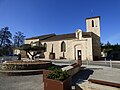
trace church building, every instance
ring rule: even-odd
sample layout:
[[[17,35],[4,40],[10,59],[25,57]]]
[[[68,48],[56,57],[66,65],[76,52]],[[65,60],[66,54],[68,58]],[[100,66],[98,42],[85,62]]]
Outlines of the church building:
[[[101,55],[100,37],[100,16],[96,16],[94,17],[86,18],[86,32],[84,32],[80,29],[74,30],[76,31],[72,33],[62,34],[58,35],[54,34],[43,35],[29,38],[26,38],[25,43],[26,44],[37,45],[37,42],[42,42],[40,43],[46,47],[46,48],[44,52],[44,58],[48,60],[49,59],[64,59],[75,60],[79,59],[84,60],[95,60],[100,59]]]

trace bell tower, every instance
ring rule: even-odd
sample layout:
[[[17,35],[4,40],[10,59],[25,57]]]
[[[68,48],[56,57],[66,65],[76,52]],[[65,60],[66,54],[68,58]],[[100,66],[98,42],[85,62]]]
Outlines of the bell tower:
[[[100,16],[98,16],[94,17],[86,18],[86,28],[87,32],[92,32],[98,36],[100,37]]]
[[[93,60],[99,60],[101,57],[101,50],[100,37],[100,16],[95,16],[97,17],[86,18],[86,28],[87,32],[93,32],[92,37],[92,48],[93,56]]]

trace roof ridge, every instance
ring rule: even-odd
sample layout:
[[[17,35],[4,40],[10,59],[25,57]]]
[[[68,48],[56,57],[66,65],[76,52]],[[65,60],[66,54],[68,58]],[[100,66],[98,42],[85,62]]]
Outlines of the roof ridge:
[[[38,36],[30,37],[31,38],[26,38],[26,40],[31,39],[38,39],[39,37],[50,36],[48,35],[52,36],[50,35],[57,35],[54,33],[50,33],[52,34],[47,34]]]
[[[56,34],[57,36],[60,35],[65,35],[74,34],[76,33],[67,33],[65,34]]]

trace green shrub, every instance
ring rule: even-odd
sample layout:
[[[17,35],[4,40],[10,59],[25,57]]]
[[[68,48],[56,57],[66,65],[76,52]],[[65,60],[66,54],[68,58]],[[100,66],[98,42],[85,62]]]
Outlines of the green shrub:
[[[48,70],[55,71],[56,70],[60,70],[61,68],[57,66],[52,66],[48,67]]]
[[[66,72],[68,71],[62,71],[62,69],[57,69],[55,70],[54,71],[54,72],[48,74],[47,78],[57,80],[63,81],[69,77],[70,75]]]

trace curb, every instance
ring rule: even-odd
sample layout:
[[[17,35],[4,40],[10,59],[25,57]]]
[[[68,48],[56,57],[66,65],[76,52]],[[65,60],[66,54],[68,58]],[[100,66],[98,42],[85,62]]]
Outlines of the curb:
[[[43,70],[13,70],[7,71],[3,70],[5,71],[1,70],[0,69],[0,73],[5,75],[8,76],[18,76],[31,75],[36,75],[44,73],[43,72]]]
[[[93,83],[104,85],[115,87],[116,87],[120,88],[120,83],[117,83],[105,81],[102,80],[92,79],[87,80]]]

